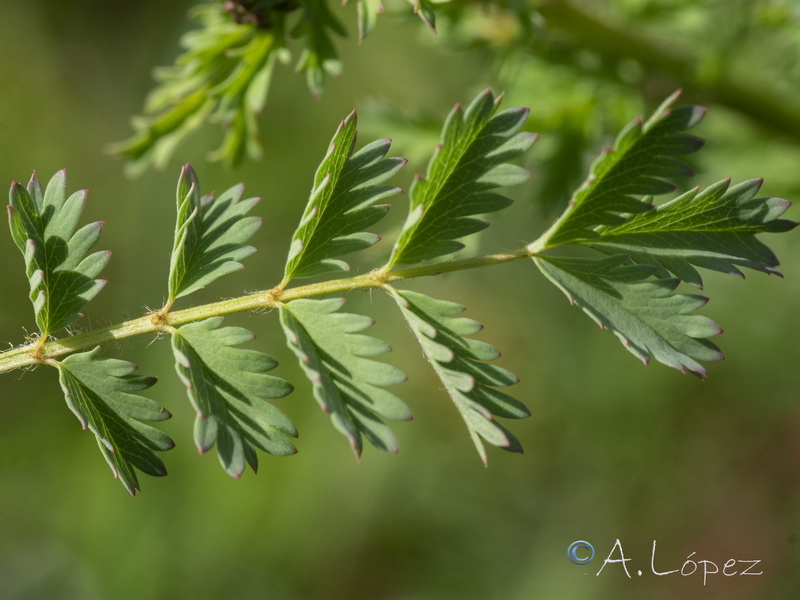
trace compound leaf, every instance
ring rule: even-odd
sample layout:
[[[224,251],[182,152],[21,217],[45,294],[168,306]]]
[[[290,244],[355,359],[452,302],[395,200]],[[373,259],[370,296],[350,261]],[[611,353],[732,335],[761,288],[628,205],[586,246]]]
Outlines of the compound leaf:
[[[392,289],[391,293],[418,340],[425,355],[462,416],[481,459],[486,465],[487,457],[483,441],[510,451],[521,452],[522,448],[518,440],[494,418],[501,417],[519,419],[531,415],[520,401],[494,388],[510,386],[518,382],[518,378],[510,371],[488,363],[501,355],[492,345],[467,337],[483,329],[482,325],[474,320],[459,316],[466,308],[458,304],[435,299],[419,293]]]
[[[222,276],[243,268],[240,261],[255,252],[256,248],[244,244],[263,223],[263,218],[245,215],[259,202],[260,198],[242,199],[244,186],[240,184],[229,189],[216,199],[211,195],[200,196],[199,185],[195,172],[188,164],[182,170],[177,189],[177,216],[169,279],[169,305],[177,298],[185,296],[206,286]]]
[[[429,163],[426,178],[416,178],[409,191],[410,212],[387,266],[423,262],[461,249],[465,245],[455,240],[486,228],[490,223],[473,215],[497,211],[507,207],[513,202],[509,199],[491,191],[495,188],[513,185],[526,181],[530,174],[520,167],[506,163],[531,147],[537,136],[520,130],[526,121],[529,109],[513,108],[497,113],[503,95],[495,98],[490,90],[486,90],[475,98],[465,111],[457,104],[450,113],[443,128],[441,142]]]
[[[306,73],[307,84],[312,93],[319,97],[323,89],[326,75],[339,76],[342,71],[341,63],[332,39],[333,34],[343,37],[347,36],[346,30],[336,17],[331,12],[326,0],[302,0],[303,15],[301,20],[291,33],[293,38],[305,38],[305,46],[302,51],[295,70]]]
[[[636,263],[650,264],[659,267],[657,275],[666,277],[669,273],[691,284],[702,287],[702,279],[695,266],[742,276],[737,265],[779,275],[776,269],[779,263],[774,253],[754,236],[759,233],[787,231],[797,225],[793,222],[779,218],[791,204],[780,198],[756,198],[763,180],[751,180],[732,186],[728,178],[701,191],[696,188],[648,212],[632,216],[625,224],[597,228],[599,236],[584,243],[605,253],[625,253]]]
[[[716,361],[724,358],[719,349],[706,338],[722,333],[720,326],[707,317],[691,313],[704,305],[708,299],[700,295],[672,293],[679,284],[679,279],[653,279],[654,266],[629,264],[626,255],[615,255],[598,260],[578,258],[535,257],[534,261],[543,273],[576,304],[603,328],[609,329],[621,340],[627,349],[647,365],[651,357],[668,366],[703,377],[708,374],[698,361]]]
[[[372,320],[361,315],[339,312],[344,303],[342,298],[320,300],[300,299],[283,304],[280,309],[280,318],[289,346],[298,358],[300,365],[313,387],[313,393],[323,411],[329,414],[333,424],[349,441],[358,458],[362,450],[362,435],[377,448],[391,452],[399,451],[396,436],[380,419],[407,420],[412,419],[410,410],[400,399],[383,388],[403,382],[406,376],[395,367],[375,361],[371,357],[385,353],[390,349],[385,343],[375,338],[359,333],[373,324]]]
[[[223,160],[230,165],[238,164],[245,153],[256,159],[261,154],[257,117],[263,108],[275,62],[286,58],[283,27],[286,10],[277,6],[250,13],[248,19],[238,23],[227,14],[224,3],[213,2],[196,7],[192,12],[201,26],[182,37],[183,52],[172,67],[157,69],[156,74],[157,85],[145,102],[144,115],[134,120],[135,135],[109,147],[109,152],[128,159],[128,171],[135,175],[150,167],[163,168],[179,144],[208,120],[220,122],[225,132],[221,146],[209,155],[212,160]]]
[[[63,169],[54,175],[44,191],[35,172],[26,188],[16,182],[12,183],[8,211],[12,238],[24,257],[36,322],[44,338],[81,317],[80,311],[105,285],[105,280],[95,279],[110,258],[110,250],[88,254],[97,241],[104,226],[103,222],[91,223],[75,231],[85,203],[87,190],[81,190],[66,197],[66,173]]]
[[[395,174],[407,162],[403,158],[384,158],[391,144],[389,139],[377,140],[354,153],[357,136],[357,116],[354,110],[339,126],[315,175],[313,188],[301,221],[293,236],[285,272],[285,282],[294,277],[306,277],[332,271],[348,271],[349,265],[337,257],[370,247],[380,239],[377,235],[362,231],[381,219],[389,209],[388,205],[375,205],[376,202],[401,191],[398,187],[379,185]]]
[[[136,365],[126,361],[115,359],[98,359],[99,347],[89,352],[74,354],[55,364],[59,372],[59,379],[68,406],[80,421],[84,429],[88,428],[96,436],[99,448],[115,475],[133,497],[140,488],[135,468],[150,476],[163,476],[167,474],[164,464],[154,451],[165,451],[174,447],[174,443],[167,435],[142,421],[161,421],[171,418],[170,413],[156,402],[136,393],[154,385],[157,379],[153,377],[135,375]]]
[[[258,467],[256,448],[273,455],[283,456],[297,452],[289,437],[297,437],[297,432],[290,419],[265,399],[283,398],[294,389],[286,380],[266,374],[278,364],[271,358],[262,352],[234,347],[255,338],[249,330],[237,327],[222,327],[223,317],[216,317],[183,326],[172,334],[172,345],[178,375],[187,387],[188,396],[197,414],[194,431],[195,442],[200,453],[205,453],[216,444],[219,459],[226,472],[237,478],[241,477],[248,463],[255,472]]]
[[[679,97],[677,92],[665,101],[645,123],[640,117],[627,126],[617,137],[614,148],[607,148],[592,164],[589,177],[574,194],[566,210],[545,236],[547,247],[569,244],[599,235],[593,229],[602,225],[617,225],[625,222],[625,215],[642,213],[654,209],[646,197],[673,191],[676,187],[673,181],[680,177],[693,174],[692,169],[677,158],[696,151],[703,146],[703,140],[684,132],[698,123],[705,114],[705,109],[698,106],[685,106],[673,109],[671,105]]]
[[[208,122],[220,123],[224,134],[220,146],[208,155],[210,160],[222,160],[230,167],[239,164],[245,155],[257,159],[262,155],[258,118],[264,106],[276,64],[290,62],[292,53],[285,43],[287,38],[296,39],[301,47],[296,70],[305,74],[310,91],[318,97],[322,92],[326,77],[341,75],[342,67],[334,41],[334,37],[346,37],[348,32],[331,10],[328,0],[230,0],[208,2],[194,8],[190,15],[200,24],[181,38],[182,51],[172,66],[155,69],[156,86],[145,100],[141,115],[132,119],[134,133],[128,139],[109,145],[108,152],[127,160],[127,171],[134,176],[140,174],[150,167],[164,168],[180,143]],[[377,17],[383,10],[381,0],[357,0],[359,41],[374,28]],[[433,5],[429,0],[412,0],[415,12],[433,29],[435,16]]]

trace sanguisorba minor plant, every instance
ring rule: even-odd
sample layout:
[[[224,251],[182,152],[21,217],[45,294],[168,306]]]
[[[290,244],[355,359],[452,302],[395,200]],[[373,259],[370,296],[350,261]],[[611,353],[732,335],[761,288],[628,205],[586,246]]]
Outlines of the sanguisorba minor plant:
[[[527,180],[529,172],[511,163],[534,143],[536,135],[522,130],[529,110],[520,107],[499,111],[500,99],[487,89],[464,109],[458,104],[448,116],[425,175],[417,177],[409,190],[409,214],[386,262],[366,274],[340,278],[349,268],[346,255],[373,246],[379,237],[366,231],[386,214],[388,206],[379,202],[401,190],[385,183],[406,164],[401,158],[387,158],[391,140],[381,139],[357,149],[355,111],[340,124],[315,175],[308,203],[289,246],[283,279],[270,289],[208,304],[176,309],[175,302],[237,269],[254,248],[245,244],[263,222],[250,214],[259,199],[243,199],[243,186],[235,186],[216,198],[202,195],[194,171],[185,165],[177,186],[177,216],[165,305],[136,319],[75,335],[61,334],[105,284],[97,278],[110,256],[108,252],[90,252],[100,236],[102,222],[77,228],[86,195],[81,190],[68,196],[63,170],[43,186],[34,174],[27,186],[12,183],[8,211],[12,237],[24,258],[38,333],[31,341],[0,354],[0,372],[41,365],[55,368],[68,406],[93,435],[112,470],[132,495],[140,488],[136,469],[155,477],[167,473],[158,452],[174,447],[171,439],[149,423],[170,418],[167,409],[140,394],[157,380],[136,374],[133,363],[101,356],[101,344],[135,335],[158,334],[171,339],[176,371],[197,414],[193,435],[201,454],[216,446],[222,467],[235,478],[258,465],[257,449],[277,457],[294,453],[295,426],[271,401],[288,395],[294,386],[271,372],[277,363],[264,352],[240,347],[254,337],[247,329],[223,324],[224,314],[261,309],[278,316],[289,347],[297,357],[319,405],[359,456],[364,441],[390,453],[398,450],[397,438],[383,420],[409,420],[411,409],[388,389],[406,378],[397,368],[376,360],[389,346],[366,333],[372,319],[344,311],[342,293],[357,289],[381,289],[393,299],[464,422],[481,458],[486,461],[484,443],[517,452],[521,443],[497,420],[528,417],[526,406],[502,390],[518,381],[514,374],[492,363],[500,355],[494,347],[473,337],[482,325],[461,315],[464,306],[403,288],[406,280],[527,259],[599,325],[613,332],[629,351],[646,363],[651,359],[704,378],[702,362],[722,359],[721,351],[709,339],[722,331],[713,320],[695,313],[708,299],[698,294],[675,292],[680,282],[701,288],[700,268],[740,275],[739,266],[776,274],[777,259],[755,234],[788,231],[797,224],[780,218],[790,204],[783,199],[756,197],[763,181],[722,181],[654,206],[652,197],[675,191],[674,180],[692,173],[680,157],[698,151],[703,140],[687,133],[706,112],[699,106],[672,107],[677,94],[667,99],[648,120],[635,119],[597,159],[559,218],[536,240],[501,253],[459,259],[460,239],[489,225],[477,216],[507,208],[512,202],[495,190]],[[330,278],[304,285],[295,283],[303,278],[328,274]],[[568,246],[586,248],[586,254],[558,251]]]

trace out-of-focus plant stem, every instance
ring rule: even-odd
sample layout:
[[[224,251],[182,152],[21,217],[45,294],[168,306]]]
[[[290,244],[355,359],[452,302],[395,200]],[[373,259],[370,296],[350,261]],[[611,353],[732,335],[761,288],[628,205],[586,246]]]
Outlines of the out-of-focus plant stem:
[[[552,29],[561,31],[573,38],[575,44],[592,51],[609,60],[632,59],[640,63],[649,76],[658,76],[665,80],[665,89],[684,88],[694,101],[714,103],[733,109],[774,132],[800,141],[800,107],[783,93],[775,83],[754,72],[746,81],[726,73],[724,69],[712,74],[699,69],[700,60],[683,49],[673,47],[651,36],[643,36],[621,22],[604,21],[566,0],[533,0],[533,5]]]

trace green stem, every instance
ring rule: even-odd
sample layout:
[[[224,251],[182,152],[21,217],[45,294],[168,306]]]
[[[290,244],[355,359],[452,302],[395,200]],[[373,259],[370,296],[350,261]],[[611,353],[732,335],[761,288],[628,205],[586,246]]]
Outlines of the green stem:
[[[173,328],[184,324],[217,316],[246,311],[260,311],[272,309],[292,300],[359,289],[381,288],[392,282],[456,271],[490,266],[533,256],[527,245],[506,252],[422,266],[390,270],[384,268],[353,277],[326,281],[285,289],[280,286],[269,290],[171,312],[157,311],[132,320],[100,329],[46,342],[40,340],[0,353],[0,373],[43,363],[52,364],[52,358],[113,341],[144,334],[168,334]]]
[[[800,107],[783,93],[774,82],[753,73],[745,81],[729,76],[724,70],[714,75],[699,72],[698,57],[663,43],[649,35],[638,35],[629,24],[605,22],[565,0],[535,0],[533,4],[551,28],[560,30],[574,38],[576,44],[612,60],[630,58],[640,63],[648,73],[659,74],[672,80],[669,85],[673,88],[685,88],[697,101],[718,103],[735,110],[779,134],[800,138]]]

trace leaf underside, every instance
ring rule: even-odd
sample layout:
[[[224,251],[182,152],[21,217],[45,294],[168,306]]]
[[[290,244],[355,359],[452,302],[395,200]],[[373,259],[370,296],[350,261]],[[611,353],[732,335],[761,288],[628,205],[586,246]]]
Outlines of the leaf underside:
[[[435,299],[419,293],[392,289],[391,293],[421,346],[424,354],[437,374],[465,422],[472,440],[483,462],[488,463],[483,441],[509,451],[522,452],[521,444],[510,432],[497,422],[496,417],[519,419],[530,416],[529,411],[520,401],[494,388],[510,386],[518,382],[518,378],[510,371],[488,363],[501,355],[491,344],[466,337],[481,331],[482,325],[476,321],[459,316],[465,307],[454,303]]]
[[[401,400],[384,388],[405,381],[405,375],[393,366],[371,359],[390,350],[389,346],[378,339],[359,333],[373,324],[372,320],[361,315],[339,312],[345,299],[333,298],[320,300],[302,299],[283,304],[280,309],[280,319],[290,348],[298,358],[300,366],[313,386],[313,394],[324,412],[328,413],[335,428],[348,439],[357,457],[361,454],[363,446],[362,436],[379,449],[390,452],[398,452],[399,446],[394,433],[380,419],[407,420],[412,418],[411,412]]]
[[[400,192],[399,187],[380,185],[396,173],[407,161],[399,158],[385,158],[392,141],[388,139],[377,140],[354,153],[357,135],[357,117],[354,110],[339,126],[315,175],[313,188],[301,221],[293,236],[285,271],[285,281],[298,277],[307,277],[333,271],[349,271],[349,265],[338,257],[373,246],[381,238],[363,230],[376,223],[387,213],[389,206],[375,203]]]
[[[441,142],[429,163],[426,178],[416,178],[409,191],[410,211],[387,266],[424,262],[460,250],[464,245],[458,239],[486,228],[490,223],[474,216],[498,211],[511,205],[511,200],[493,191],[495,188],[515,185],[527,180],[531,174],[520,167],[507,162],[527,150],[537,138],[534,134],[521,131],[530,110],[522,108],[513,108],[497,113],[502,96],[495,98],[490,89],[475,97],[465,112],[459,104],[450,112],[443,129]]]
[[[651,356],[663,364],[702,377],[708,374],[699,361],[718,361],[724,357],[719,349],[706,338],[722,333],[721,328],[709,318],[692,313],[706,303],[708,299],[700,295],[672,293],[679,283],[678,279],[653,279],[654,266],[629,264],[623,254],[599,259],[539,257],[533,259],[541,271],[576,304],[603,328],[612,331],[631,353],[647,364]]]
[[[203,288],[222,276],[244,268],[240,261],[254,253],[257,249],[244,243],[259,229],[263,222],[263,218],[245,215],[259,202],[260,198],[242,199],[244,186],[240,184],[229,189],[215,199],[212,195],[200,196],[198,180],[190,165],[185,165],[182,170],[177,189],[177,218],[173,249],[171,257],[169,281],[169,294],[170,302]]]
[[[187,387],[188,396],[197,414],[194,431],[195,442],[201,454],[216,446],[220,462],[227,473],[237,478],[241,477],[248,463],[255,472],[258,468],[256,449],[278,456],[294,454],[296,450],[289,437],[297,437],[297,432],[290,419],[266,400],[282,398],[292,391],[292,385],[280,378],[266,374],[278,364],[267,355],[257,351],[234,347],[255,338],[249,330],[237,327],[222,327],[223,317],[216,317],[185,325],[172,334],[172,345],[178,375]]]
[[[170,413],[156,402],[136,393],[155,385],[156,377],[134,375],[136,366],[129,362],[116,359],[98,359],[99,347],[88,352],[73,354],[57,364],[60,382],[68,406],[80,421],[84,429],[88,428],[96,436],[99,448],[115,475],[133,497],[140,488],[135,468],[150,476],[165,476],[167,472],[164,464],[154,451],[165,451],[174,447],[174,442],[165,434],[141,421],[161,421],[171,418]]]
[[[89,252],[100,236],[104,223],[94,222],[75,231],[86,200],[86,189],[66,197],[66,173],[62,170],[54,175],[44,191],[35,173],[26,188],[15,182],[11,186],[8,216],[13,240],[23,255],[30,286],[30,299],[33,304],[36,322],[43,337],[59,330],[79,318],[81,309],[104,288],[106,282],[96,278],[110,258],[111,251]]]

